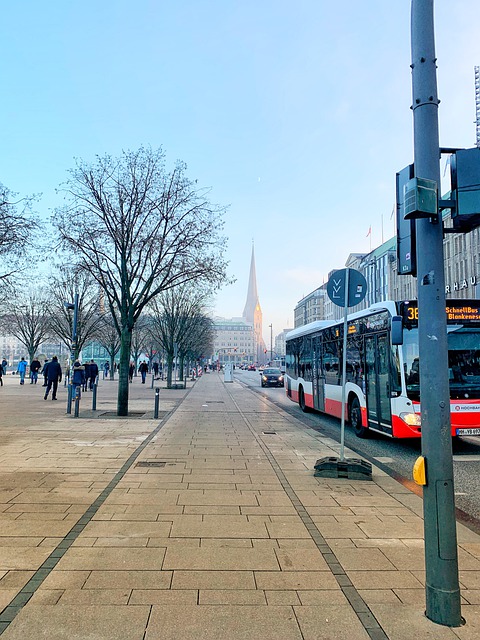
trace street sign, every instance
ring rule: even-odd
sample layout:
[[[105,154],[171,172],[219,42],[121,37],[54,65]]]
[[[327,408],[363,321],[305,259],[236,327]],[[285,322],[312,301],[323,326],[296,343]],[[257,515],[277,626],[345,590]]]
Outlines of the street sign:
[[[363,275],[357,270],[350,268],[348,269],[342,269],[334,272],[327,283],[327,293],[331,301],[338,306],[345,307],[352,307],[362,302],[365,297],[367,289],[367,283]],[[345,305],[346,298],[345,294],[347,275],[348,270],[348,290],[347,305]]]

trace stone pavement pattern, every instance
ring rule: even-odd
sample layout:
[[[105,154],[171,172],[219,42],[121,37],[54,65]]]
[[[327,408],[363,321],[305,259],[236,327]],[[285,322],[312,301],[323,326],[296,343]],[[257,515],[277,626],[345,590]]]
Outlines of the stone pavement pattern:
[[[217,373],[202,376],[189,391],[161,389],[161,421],[152,418],[153,390],[135,381],[131,388],[131,408],[146,415],[127,419],[107,417],[115,405],[115,383],[101,382],[97,414],[83,409],[78,419],[65,415],[63,401],[47,406],[40,398],[41,390],[13,387],[10,378],[1,390],[2,413],[10,418],[0,431],[0,607],[1,640],[27,640],[43,637],[53,640],[215,640],[219,638],[264,640],[377,639],[403,640],[416,635],[437,640],[480,638],[480,537],[463,526],[458,526],[462,612],[467,625],[450,630],[425,619],[422,500],[375,467],[372,482],[313,478],[313,465],[319,457],[338,454],[338,444],[309,428],[236,381],[228,385]]]

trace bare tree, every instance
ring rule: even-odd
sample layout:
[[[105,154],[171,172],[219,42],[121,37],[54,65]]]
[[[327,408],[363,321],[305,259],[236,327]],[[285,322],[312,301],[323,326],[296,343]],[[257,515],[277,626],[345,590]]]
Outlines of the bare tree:
[[[186,177],[186,166],[178,161],[171,173],[166,171],[163,151],[141,148],[136,152],[126,151],[118,160],[108,157],[98,158],[94,167],[79,161],[65,188],[68,204],[58,212],[54,221],[64,244],[76,254],[79,266],[98,282],[103,291],[121,339],[119,384],[117,403],[117,415],[128,415],[128,372],[133,329],[144,308],[161,292],[190,281],[205,281],[217,286],[225,282],[226,264],[224,260],[225,241],[219,234],[223,226],[223,209],[207,200],[207,191]]]
[[[113,320],[111,317],[105,316],[102,321],[102,326],[97,329],[97,339],[99,343],[105,350],[108,354],[109,358],[109,376],[112,381],[114,378],[114,370],[115,358],[120,349],[120,342],[121,344],[120,336]]]
[[[140,356],[142,352],[146,352],[150,334],[149,327],[149,318],[144,315],[142,315],[137,321],[132,332],[131,353],[131,358],[135,365],[135,376],[137,376],[138,362]]]
[[[209,297],[209,290],[198,289],[190,284],[185,284],[161,293],[152,304],[153,311],[152,335],[161,345],[165,353],[167,369],[167,386],[171,387],[175,353],[179,359],[180,379],[183,379],[183,364],[186,359],[199,357],[198,352],[204,349],[204,341],[201,345],[200,333],[196,334],[201,325],[205,330],[209,325],[205,312],[206,303]],[[207,334],[205,332],[202,339],[208,341]]]
[[[4,287],[11,283],[12,276],[27,266],[27,250],[33,246],[34,233],[39,229],[39,223],[32,213],[32,205],[36,198],[32,196],[19,199],[16,194],[0,183],[0,284]]]
[[[77,338],[74,359],[78,358],[83,346],[95,338],[99,330],[102,326],[105,313],[102,307],[102,301],[103,293],[96,282],[92,284],[90,275],[71,266],[62,266],[57,269],[57,273],[51,278],[50,291],[51,333],[59,338],[71,352],[73,332],[73,315],[70,309],[66,307],[65,303],[72,303],[78,293],[77,334]]]
[[[41,292],[29,291],[25,295],[16,297],[14,301],[7,308],[0,320],[2,328],[5,334],[15,336],[27,350],[30,362],[32,361],[39,347],[50,335],[50,318],[46,299]]]

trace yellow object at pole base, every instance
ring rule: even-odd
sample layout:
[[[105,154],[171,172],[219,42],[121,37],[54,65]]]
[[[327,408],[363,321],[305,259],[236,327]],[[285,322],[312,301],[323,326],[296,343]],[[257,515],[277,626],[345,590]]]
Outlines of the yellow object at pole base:
[[[413,479],[416,484],[421,485],[427,485],[426,476],[426,460],[424,456],[419,456],[416,461],[413,468]]]

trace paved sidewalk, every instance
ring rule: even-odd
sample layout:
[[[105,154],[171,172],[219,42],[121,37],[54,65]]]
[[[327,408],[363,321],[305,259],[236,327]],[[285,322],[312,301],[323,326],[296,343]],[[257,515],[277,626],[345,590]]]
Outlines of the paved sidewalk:
[[[14,387],[11,378],[0,392],[3,415],[9,418],[0,429],[0,572],[0,640],[158,640],[228,640],[410,639],[416,635],[437,640],[480,638],[480,537],[462,525],[458,526],[462,612],[467,624],[455,630],[437,625],[425,618],[422,499],[374,467],[373,482],[313,478],[313,465],[318,458],[337,453],[339,445],[304,425],[237,382],[224,384],[222,375],[208,373],[185,390],[160,390],[160,419],[153,420],[153,390],[135,381],[131,388],[131,408],[138,412],[129,420],[110,417],[115,408],[115,383],[101,383],[97,415],[84,410],[78,419],[66,415],[64,402],[48,403],[40,399],[41,388]],[[13,401],[22,411],[12,412]]]

